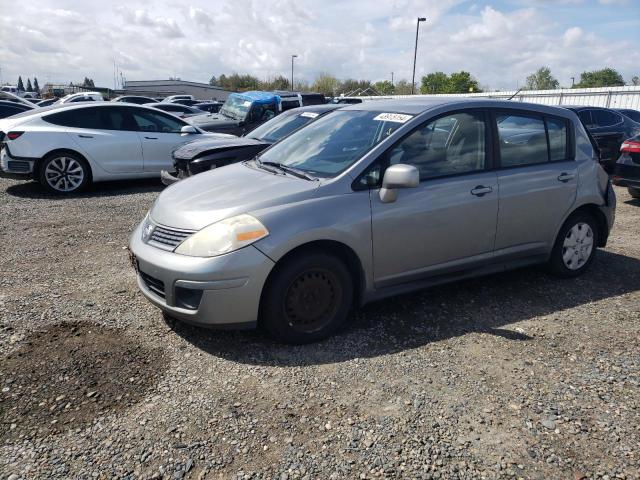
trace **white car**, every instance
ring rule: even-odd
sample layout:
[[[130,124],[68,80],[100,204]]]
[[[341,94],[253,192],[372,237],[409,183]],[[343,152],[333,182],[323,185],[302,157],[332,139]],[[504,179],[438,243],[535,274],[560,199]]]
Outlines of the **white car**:
[[[29,178],[37,180],[48,190],[55,193],[69,193],[78,191],[92,182],[140,178],[160,178],[160,171],[172,168],[172,151],[180,145],[201,135],[221,137],[226,135],[206,133],[174,116],[155,109],[133,104],[105,102],[71,104],[67,106],[56,105],[37,109],[0,120],[0,176],[12,178]]]
[[[195,97],[192,95],[181,94],[183,95],[176,95],[168,96],[163,99],[163,102],[172,102],[176,100],[195,100]]]
[[[104,101],[103,96],[98,92],[79,92],[77,93],[69,94],[59,99],[56,103],[60,104],[64,104],[77,102],[96,101]]]

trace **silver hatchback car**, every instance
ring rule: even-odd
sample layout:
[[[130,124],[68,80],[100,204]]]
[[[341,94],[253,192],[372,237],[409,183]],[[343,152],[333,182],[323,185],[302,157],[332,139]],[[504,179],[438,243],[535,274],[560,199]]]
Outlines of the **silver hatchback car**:
[[[243,327],[260,325],[276,338],[289,344],[316,341],[334,332],[346,319],[352,307],[395,294],[460,279],[536,264],[546,264],[551,272],[564,277],[578,276],[590,266],[597,248],[605,245],[614,221],[615,197],[607,176],[598,163],[591,141],[577,116],[569,109],[502,101],[441,98],[367,102],[332,112],[264,151],[255,159],[213,170],[178,183],[164,190],[130,239],[130,248],[142,293],[170,316],[189,323],[207,326]]]

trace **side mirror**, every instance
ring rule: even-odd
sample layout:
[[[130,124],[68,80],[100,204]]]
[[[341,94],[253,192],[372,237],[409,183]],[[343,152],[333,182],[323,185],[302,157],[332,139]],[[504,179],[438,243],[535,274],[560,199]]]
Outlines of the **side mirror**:
[[[183,135],[192,134],[196,134],[199,132],[198,131],[194,126],[188,125],[182,127],[180,133]]]
[[[400,164],[396,164],[387,168],[383,178],[382,187],[380,190],[379,194],[381,202],[386,203],[390,203],[395,201],[397,197],[396,189],[403,188],[414,188],[418,186],[420,181],[420,177],[418,169],[414,165]]]

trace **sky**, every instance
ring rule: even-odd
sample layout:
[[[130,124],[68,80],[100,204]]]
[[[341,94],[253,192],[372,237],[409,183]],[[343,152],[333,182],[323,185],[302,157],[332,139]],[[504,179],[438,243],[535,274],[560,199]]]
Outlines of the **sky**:
[[[330,73],[341,79],[352,78],[373,80],[398,79],[411,79],[417,16],[428,18],[421,24],[417,59],[416,78],[433,71],[453,72],[463,70],[471,72],[485,89],[511,90],[524,84],[526,77],[541,66],[549,66],[562,85],[567,86],[584,71],[608,67],[616,68],[628,82],[640,72],[640,0],[389,0],[374,2],[367,0],[181,0],[127,1],[47,0],[23,2],[15,9],[15,1],[0,0],[0,83],[16,83],[19,76],[39,79],[39,84],[77,82],[90,76],[97,86],[114,87],[114,64],[127,80],[150,80],[174,77],[192,81],[208,82],[212,75],[247,72],[265,80],[281,74],[290,77],[291,55],[295,53],[295,78],[311,81],[320,73]]]

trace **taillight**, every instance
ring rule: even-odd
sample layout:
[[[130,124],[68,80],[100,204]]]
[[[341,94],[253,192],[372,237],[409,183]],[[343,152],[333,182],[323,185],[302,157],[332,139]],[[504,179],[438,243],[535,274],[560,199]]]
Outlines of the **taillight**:
[[[22,131],[11,131],[13,132],[8,132],[6,136],[9,140],[14,140],[20,137],[24,132]]]
[[[621,146],[621,151],[631,153],[640,153],[640,142],[627,140],[627,141],[623,142]]]

